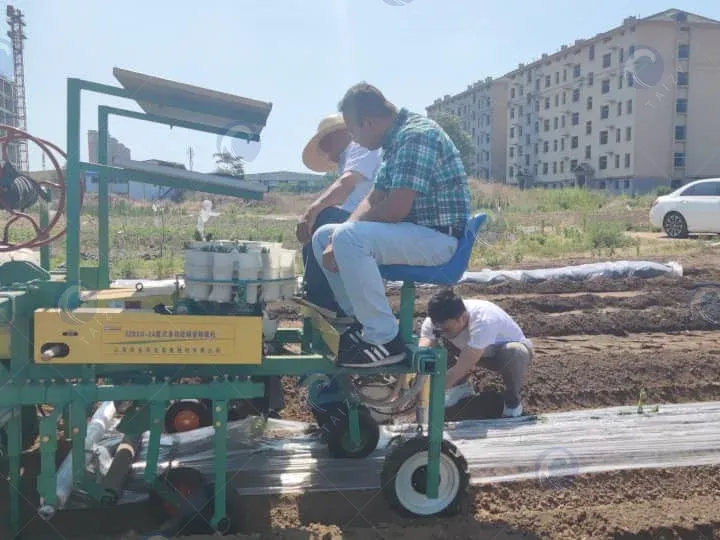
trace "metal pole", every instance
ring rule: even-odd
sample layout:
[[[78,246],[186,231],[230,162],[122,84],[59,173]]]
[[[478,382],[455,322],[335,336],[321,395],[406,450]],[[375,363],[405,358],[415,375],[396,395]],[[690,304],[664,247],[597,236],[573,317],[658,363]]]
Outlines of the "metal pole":
[[[66,213],[66,264],[68,295],[66,309],[71,310],[79,307],[80,293],[80,276],[79,267],[80,263],[79,250],[80,234],[79,230],[80,224],[80,153],[81,81],[69,77],[67,87],[67,138]]]
[[[98,285],[99,289],[106,289],[110,287],[109,262],[109,196],[108,177],[104,170],[100,168],[98,179],[98,190],[99,250]],[[108,165],[109,111],[108,107],[100,106],[98,110],[98,163]]]

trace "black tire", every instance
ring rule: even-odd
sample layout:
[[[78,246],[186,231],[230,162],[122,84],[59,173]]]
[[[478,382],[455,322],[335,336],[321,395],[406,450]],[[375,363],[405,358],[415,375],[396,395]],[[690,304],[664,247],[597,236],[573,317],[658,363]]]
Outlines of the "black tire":
[[[668,237],[673,238],[686,238],[688,235],[687,223],[684,217],[678,212],[673,211],[666,214],[663,220],[663,228]]]
[[[380,436],[380,430],[378,425],[367,408],[358,406],[358,417],[361,442],[356,446],[352,445],[349,426],[349,414],[347,408],[343,403],[329,405],[323,412],[319,413],[320,422],[327,442],[329,455],[334,458],[362,459],[368,456],[376,449]]]
[[[214,532],[210,523],[214,510],[213,487],[198,470],[187,467],[179,467],[170,470],[158,478],[159,482],[171,491],[175,491],[188,502],[189,510],[176,507],[165,499],[154,489],[149,492],[149,508],[153,519],[165,525],[168,530],[160,531],[165,534],[170,533],[176,534],[175,528],[181,530],[183,535],[191,535],[210,534]],[[177,521],[167,528],[167,523],[173,520]],[[194,511],[196,507],[200,511]],[[180,513],[184,511],[184,517]]]
[[[180,400],[174,402],[168,409],[165,415],[165,429],[166,433],[175,433],[189,431],[212,425],[213,419],[212,411],[208,406],[201,402],[196,400]]]
[[[470,477],[467,462],[454,444],[446,440],[442,440],[441,453],[441,465],[440,490],[437,504],[420,507],[423,502],[432,500],[424,496],[424,476],[426,468],[429,439],[425,436],[419,436],[395,445],[386,456],[381,475],[383,494],[390,506],[402,515],[415,518],[457,515],[463,511],[467,500]],[[416,501],[410,501],[407,497],[414,497]],[[443,478],[445,472],[449,477]]]
[[[39,435],[40,420],[38,414],[38,408],[35,406],[26,406],[21,408],[21,451],[25,451],[33,447]],[[6,429],[4,426],[0,429],[0,456],[4,456],[8,455],[8,441]]]

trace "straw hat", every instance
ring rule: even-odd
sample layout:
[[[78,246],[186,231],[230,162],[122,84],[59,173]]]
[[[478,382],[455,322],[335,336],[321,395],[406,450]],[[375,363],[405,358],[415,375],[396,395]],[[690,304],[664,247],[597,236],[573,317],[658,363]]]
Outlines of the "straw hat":
[[[336,169],[337,164],[330,159],[328,155],[319,148],[320,141],[326,136],[337,131],[346,129],[342,115],[338,114],[334,114],[323,118],[318,127],[317,131],[304,148],[302,156],[303,161],[306,167],[317,172],[329,172]]]

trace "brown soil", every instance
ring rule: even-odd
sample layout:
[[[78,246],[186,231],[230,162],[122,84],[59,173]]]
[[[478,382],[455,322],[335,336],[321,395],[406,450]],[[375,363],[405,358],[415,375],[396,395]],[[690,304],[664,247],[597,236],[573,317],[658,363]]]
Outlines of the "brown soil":
[[[525,394],[527,413],[634,404],[644,388],[651,403],[720,400],[720,328],[691,315],[689,304],[696,285],[709,282],[720,283],[720,253],[709,253],[682,261],[686,274],[684,278],[632,279],[618,281],[596,280],[587,283],[505,284],[490,287],[460,286],[463,295],[492,299],[512,314],[533,340],[537,351],[528,376]],[[532,481],[474,487],[474,501],[461,516],[453,519],[407,520],[388,510],[380,493],[332,493],[245,499],[238,502],[238,526],[247,535],[236,538],[307,539],[311,538],[400,539],[426,540],[444,538],[490,539],[531,538],[596,539],[637,539],[714,538],[720,534],[720,467],[626,471],[580,476],[563,488],[548,488]],[[100,539],[132,529],[147,530],[143,506],[59,517],[53,524],[64,538],[79,538],[79,532]],[[288,380],[286,418],[310,419],[302,393]],[[500,378],[491,373],[478,372],[475,377],[476,387],[492,397],[503,387]],[[488,401],[479,398],[476,404],[465,404],[455,418],[479,417],[487,413]],[[428,292],[420,289],[416,309],[417,324],[424,315]],[[44,538],[61,538],[43,533],[36,520],[27,528]],[[292,306],[286,305],[280,308],[290,320],[298,315]],[[112,538],[140,539],[142,535],[124,534]],[[392,293],[392,302],[397,304],[398,296]]]

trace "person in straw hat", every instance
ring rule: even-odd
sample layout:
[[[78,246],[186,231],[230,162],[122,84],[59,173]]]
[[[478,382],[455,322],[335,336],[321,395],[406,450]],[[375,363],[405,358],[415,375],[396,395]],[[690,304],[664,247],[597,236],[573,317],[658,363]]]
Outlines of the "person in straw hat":
[[[380,163],[380,150],[369,150],[352,141],[341,114],[333,114],[322,119],[316,132],[305,146],[302,155],[303,163],[310,169],[317,172],[328,173],[337,170],[338,177],[307,209],[300,218],[296,230],[297,239],[303,246],[304,278],[303,288],[305,300],[332,313],[337,320],[342,320],[342,313],[338,313],[339,309],[325,276],[313,254],[311,241],[313,233],[322,225],[344,223],[371,189],[374,175]]]

